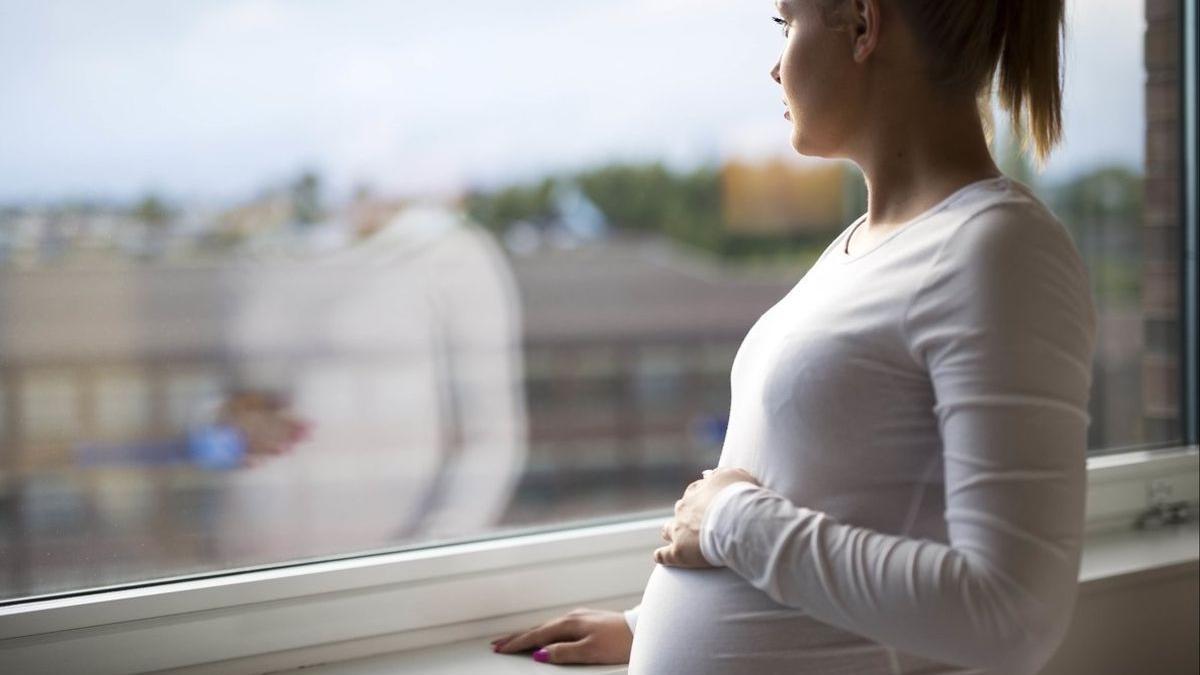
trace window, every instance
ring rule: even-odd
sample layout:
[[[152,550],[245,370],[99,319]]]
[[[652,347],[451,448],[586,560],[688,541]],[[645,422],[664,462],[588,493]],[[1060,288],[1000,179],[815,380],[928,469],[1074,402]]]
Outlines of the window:
[[[23,65],[1,75],[0,135],[0,601],[16,602],[102,588],[554,528],[665,510],[700,469],[715,465],[726,423],[729,363],[749,325],[800,278],[833,236],[865,208],[865,189],[851,166],[793,158],[770,69],[779,48],[768,5],[661,2],[408,3],[43,3],[6,7],[0,25],[0,58]],[[1179,4],[1152,0],[1071,3],[1066,88],[1066,143],[1040,175],[1018,157],[1011,134],[998,133],[995,150],[1007,172],[1031,184],[1068,225],[1090,268],[1101,321],[1089,446],[1097,454],[1184,443],[1183,366],[1181,85]]]

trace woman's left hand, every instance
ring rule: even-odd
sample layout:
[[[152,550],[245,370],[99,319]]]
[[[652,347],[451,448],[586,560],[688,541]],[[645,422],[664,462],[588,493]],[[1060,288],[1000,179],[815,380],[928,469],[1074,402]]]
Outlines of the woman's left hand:
[[[732,483],[746,481],[760,485],[759,481],[747,471],[739,468],[724,467],[713,470],[704,477],[688,485],[681,498],[675,504],[675,516],[662,527],[662,537],[668,544],[654,551],[654,562],[668,566],[691,568],[713,568],[702,555],[700,548],[700,527],[705,513],[714,496],[722,489]]]

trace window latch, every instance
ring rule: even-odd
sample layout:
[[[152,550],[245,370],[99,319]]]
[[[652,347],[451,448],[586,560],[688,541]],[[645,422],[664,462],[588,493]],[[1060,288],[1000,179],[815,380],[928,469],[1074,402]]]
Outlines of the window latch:
[[[1152,529],[1186,523],[1195,519],[1195,510],[1192,504],[1186,500],[1171,500],[1172,487],[1169,481],[1162,479],[1158,479],[1150,482],[1147,486],[1148,507],[1137,516],[1134,523],[1134,528],[1139,530]]]

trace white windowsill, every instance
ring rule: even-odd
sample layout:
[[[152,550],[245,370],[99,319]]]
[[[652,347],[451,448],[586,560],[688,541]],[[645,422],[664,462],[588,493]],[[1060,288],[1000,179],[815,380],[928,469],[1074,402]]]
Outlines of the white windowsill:
[[[1197,575],[1200,544],[1200,530],[1193,524],[1163,530],[1100,535],[1089,540],[1085,549],[1080,577],[1082,595],[1118,585],[1146,582],[1148,576]],[[303,669],[305,675],[456,675],[463,673],[493,673],[497,675],[534,675],[548,672],[546,665],[532,661],[529,653],[517,655],[498,655],[491,652],[487,640],[476,638],[438,646]],[[574,672],[625,674],[627,667],[622,666],[565,666]]]
[[[462,651],[449,643],[480,644],[488,658],[515,663],[523,659],[494,655],[487,648],[487,637],[514,631],[578,606],[623,609],[637,602],[653,564],[650,552],[660,544],[659,529],[669,510],[658,515],[637,520],[355,558],[0,607],[0,672],[47,673],[86,671],[97,675],[182,668],[198,673],[262,672],[403,651],[406,658]],[[1117,536],[1103,533],[1127,531],[1135,515],[1146,506],[1149,481],[1165,481],[1172,498],[1196,501],[1200,493],[1200,468],[1196,446],[1089,459],[1088,517],[1089,545],[1081,578],[1086,586],[1164,569],[1172,562],[1195,566],[1196,541],[1193,531],[1188,559],[1173,540],[1147,533]],[[489,660],[492,673],[500,661]]]

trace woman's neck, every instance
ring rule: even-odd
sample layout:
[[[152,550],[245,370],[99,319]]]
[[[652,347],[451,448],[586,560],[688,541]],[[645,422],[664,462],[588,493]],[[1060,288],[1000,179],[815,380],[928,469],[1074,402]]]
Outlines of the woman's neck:
[[[965,185],[979,180],[1002,175],[991,157],[973,97],[935,100],[931,97],[910,96],[904,104],[876,108],[885,112],[875,117],[873,125],[850,158],[863,170],[868,189],[867,227],[888,229],[892,225],[899,225],[919,215]]]

